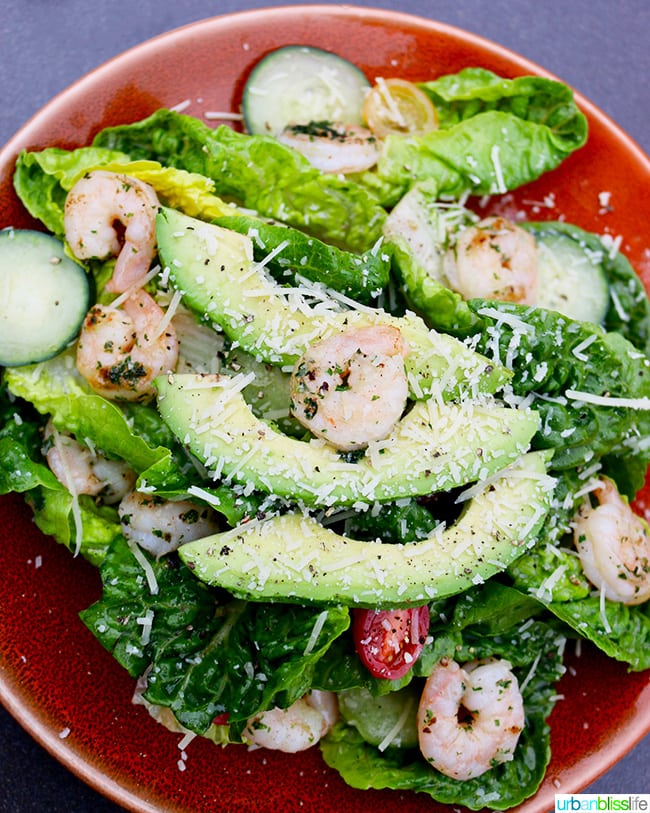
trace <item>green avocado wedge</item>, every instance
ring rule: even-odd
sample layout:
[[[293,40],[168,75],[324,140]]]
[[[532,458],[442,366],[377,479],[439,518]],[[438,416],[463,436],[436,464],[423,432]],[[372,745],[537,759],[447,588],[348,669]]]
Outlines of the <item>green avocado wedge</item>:
[[[171,430],[212,473],[214,478],[233,482],[308,505],[321,506],[366,504],[443,491],[485,478],[507,465],[528,449],[539,424],[537,412],[496,406],[491,400],[484,403],[446,404],[433,399],[415,402],[386,439],[372,443],[357,462],[348,461],[333,447],[321,441],[308,442],[284,435],[254,415],[240,393],[250,380],[245,376],[179,374],[156,378],[160,414]]]
[[[218,324],[229,338],[245,351],[269,364],[292,368],[310,344],[350,328],[379,324],[393,325],[400,330],[411,351],[404,361],[413,398],[428,397],[432,391],[441,392],[446,401],[461,397],[469,393],[493,393],[510,380],[511,374],[507,369],[479,354],[451,336],[430,330],[421,318],[411,313],[396,317],[382,310],[363,306],[348,310],[322,286],[296,289],[280,285],[254,261],[252,239],[247,236],[217,225],[201,221],[169,208],[162,208],[157,217],[157,238],[160,257],[175,287],[182,292],[185,303],[198,314]]]
[[[533,452],[525,455],[485,483],[485,487],[471,499],[456,522],[421,541],[407,544],[394,544],[353,540],[324,527],[311,517],[300,513],[291,513],[248,524],[186,544],[179,549],[181,559],[199,579],[249,600],[329,604],[385,609],[412,606],[459,593],[483,582],[504,569],[532,546],[548,512],[555,481],[546,474],[547,452]]]

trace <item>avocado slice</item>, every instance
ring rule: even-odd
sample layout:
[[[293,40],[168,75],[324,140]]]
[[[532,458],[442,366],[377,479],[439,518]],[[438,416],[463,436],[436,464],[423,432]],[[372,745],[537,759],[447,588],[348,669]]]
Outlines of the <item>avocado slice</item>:
[[[327,294],[326,300],[310,308],[295,289],[283,287],[264,271],[262,265],[254,262],[252,240],[247,236],[217,225],[204,222],[163,206],[157,217],[157,238],[159,255],[173,283],[183,294],[185,303],[200,315],[218,324],[230,339],[243,349],[267,363],[292,368],[311,343],[328,337],[348,327],[377,324],[390,324],[400,329],[410,348],[405,364],[413,398],[429,397],[432,387],[447,400],[461,397],[469,392],[494,393],[513,375],[504,367],[475,352],[453,337],[430,330],[421,318],[411,313],[397,318],[382,310],[363,306],[353,309],[344,309],[340,302]]]
[[[385,609],[404,607],[456,594],[483,582],[506,567],[533,545],[549,509],[555,481],[546,474],[547,452],[527,453],[486,483],[484,489],[471,499],[456,523],[417,543],[391,544],[353,540],[320,525],[313,517],[299,513],[291,513],[248,524],[186,544],[179,549],[180,557],[199,579],[250,600],[330,604]]]
[[[177,438],[219,478],[243,483],[249,487],[310,505],[350,505],[390,500],[448,490],[486,477],[508,464],[529,448],[529,442],[539,427],[539,417],[535,411],[505,408],[489,403],[444,404],[434,399],[415,402],[386,439],[371,444],[363,457],[356,462],[347,462],[336,449],[321,441],[307,442],[284,435],[254,415],[240,392],[249,382],[248,376],[177,374],[156,379],[159,412]]]

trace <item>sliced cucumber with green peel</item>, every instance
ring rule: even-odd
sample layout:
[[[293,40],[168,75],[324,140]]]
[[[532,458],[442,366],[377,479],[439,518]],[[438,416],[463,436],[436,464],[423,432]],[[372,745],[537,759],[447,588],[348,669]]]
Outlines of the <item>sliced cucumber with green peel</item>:
[[[581,244],[566,234],[550,231],[541,231],[533,230],[538,246],[538,306],[551,310],[557,311],[570,318],[600,324],[604,321],[609,305],[609,287],[605,271]]]
[[[404,689],[390,692],[385,695],[373,696],[367,688],[349,689],[338,694],[340,713],[346,723],[357,729],[365,741],[374,746],[408,748],[416,748],[418,744],[417,719],[417,710],[419,699],[418,689],[411,684]]]
[[[67,256],[62,242],[50,235],[32,230],[8,229],[0,231],[0,366],[20,366],[45,360],[54,356],[65,348],[75,337],[90,306],[90,286],[86,270]]]
[[[252,71],[244,87],[242,107],[246,129],[253,134],[277,135],[289,123],[308,123],[312,121],[336,121],[348,124],[361,124],[361,114],[364,98],[370,86],[366,77],[358,67],[334,53],[310,46],[294,45],[274,50],[261,60]]]

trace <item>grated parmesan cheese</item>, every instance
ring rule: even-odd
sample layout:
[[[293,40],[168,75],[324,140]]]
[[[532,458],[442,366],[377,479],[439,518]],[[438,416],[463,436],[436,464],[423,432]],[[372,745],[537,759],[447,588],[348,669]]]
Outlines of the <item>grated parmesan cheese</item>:
[[[328,611],[326,610],[319,614],[315,622],[311,632],[310,637],[305,647],[303,654],[305,656],[311,653],[318,640],[318,638],[328,618]]]
[[[650,410],[650,397],[632,398],[619,397],[604,395],[599,395],[592,393],[567,389],[565,392],[566,397],[573,401],[614,408],[618,407],[631,409]]]
[[[609,634],[613,631],[612,630],[607,617],[606,610],[606,586],[604,582],[601,586],[599,598],[599,607],[600,617],[604,628],[606,633]]]
[[[158,594],[159,589],[156,577],[152,567],[148,560],[136,543],[131,540],[127,539],[128,546],[132,554],[145,573],[145,577],[151,594],[154,595]]]
[[[392,743],[403,728],[409,718],[415,701],[413,697],[409,697],[403,708],[402,712],[394,725],[387,733],[381,742],[377,746],[379,751],[382,752]]]

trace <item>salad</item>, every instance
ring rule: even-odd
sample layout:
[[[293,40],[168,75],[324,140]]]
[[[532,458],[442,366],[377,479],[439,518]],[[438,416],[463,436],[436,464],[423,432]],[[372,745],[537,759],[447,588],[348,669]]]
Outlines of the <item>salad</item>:
[[[10,293],[0,313],[2,490],[24,493],[40,529],[100,568],[103,596],[81,619],[138,683],[135,698],[170,729],[210,738],[218,744],[300,750],[314,745],[351,786],[420,791],[447,804],[508,809],[536,792],[549,761],[549,727],[567,640],[585,638],[635,671],[648,668],[649,530],[628,506],[642,487],[649,460],[650,303],[629,262],[601,237],[564,222],[521,222],[480,216],[486,200],[532,181],[582,147],[587,124],[564,84],[536,77],[505,79],[477,67],[415,84],[396,78],[369,83],[353,65],[312,48],[290,48],[271,53],[251,75],[243,97],[244,133],[162,109],[143,121],[104,130],[89,147],[21,153],[15,170],[15,191],[45,230],[0,232],[0,268]],[[42,308],[37,335],[24,315],[25,283]],[[281,99],[299,99],[286,111],[268,91],[280,72],[291,76]],[[326,70],[329,93],[313,90]],[[337,71],[346,94],[331,89]]]

